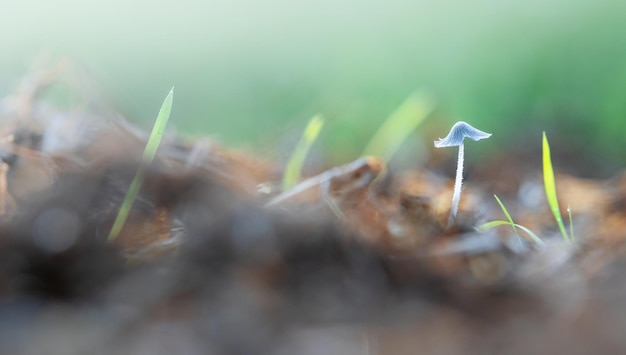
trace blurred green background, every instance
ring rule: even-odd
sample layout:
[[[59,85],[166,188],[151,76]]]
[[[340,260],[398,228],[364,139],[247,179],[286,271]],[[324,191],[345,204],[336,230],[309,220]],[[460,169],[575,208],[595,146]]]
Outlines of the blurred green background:
[[[626,158],[626,2],[606,0],[502,1],[491,0],[407,1],[257,1],[247,0],[225,1],[43,1],[5,1],[0,12],[0,95],[8,94],[42,50],[69,57],[86,66],[112,106],[148,130],[163,99],[173,84],[176,90],[171,122],[178,132],[188,135],[210,134],[231,145],[247,146],[285,160],[309,118],[319,112],[328,120],[314,151],[321,158],[340,163],[359,155],[381,122],[414,91],[425,92],[436,100],[436,110],[402,148],[398,159],[419,161],[432,151],[432,140],[444,135],[455,120],[465,120],[495,136],[468,149],[468,160],[475,160],[514,150],[541,150],[541,131],[546,129],[559,163],[583,175],[608,176],[623,168]]]

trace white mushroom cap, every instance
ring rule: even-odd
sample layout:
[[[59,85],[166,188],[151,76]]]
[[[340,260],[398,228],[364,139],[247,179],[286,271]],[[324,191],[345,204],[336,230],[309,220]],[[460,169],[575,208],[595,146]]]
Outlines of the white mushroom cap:
[[[459,146],[463,144],[465,137],[476,141],[487,138],[491,136],[491,134],[477,129],[467,123],[463,121],[459,121],[452,127],[449,133],[445,138],[441,138],[433,143],[436,148]]]

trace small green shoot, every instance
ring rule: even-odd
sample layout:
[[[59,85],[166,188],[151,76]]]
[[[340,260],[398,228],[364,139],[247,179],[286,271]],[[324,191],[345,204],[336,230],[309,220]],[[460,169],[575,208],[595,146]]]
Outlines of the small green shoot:
[[[542,148],[543,154],[543,169],[544,185],[548,202],[563,237],[569,243],[571,240],[566,231],[561,214],[558,202],[556,190],[555,177],[550,154],[550,149],[545,130],[543,133]]]
[[[515,234],[519,237],[519,235],[517,232],[515,225],[511,216],[508,211],[504,205],[498,197],[498,196],[494,194],[494,197],[499,205],[505,216],[509,222]]]
[[[482,231],[498,226],[505,225],[507,224],[511,226],[515,234],[519,237],[519,235],[517,232],[517,227],[523,231],[531,237],[536,243],[540,245],[544,245],[544,242],[534,233],[527,228],[518,224],[514,223],[513,219],[508,211],[497,195],[493,194],[495,198],[508,221],[494,221],[486,223],[478,227],[478,231]]]
[[[309,122],[305,129],[301,138],[297,144],[286,167],[282,184],[282,190],[286,191],[293,187],[300,180],[301,170],[305,159],[311,147],[317,138],[324,124],[324,119],[319,115],[315,115]]]
[[[153,161],[165,130],[165,128],[170,116],[173,100],[173,92],[174,88],[172,88],[166,97],[161,107],[145,148],[143,154],[142,161],[122,203],[113,225],[108,236],[108,241],[111,242],[116,239],[123,227],[127,219],[133,204],[143,184],[145,169]]]
[[[425,96],[414,93],[401,104],[383,123],[368,143],[362,155],[365,156],[378,156],[389,162],[400,146],[406,139],[434,109],[433,103]]]
[[[567,210],[568,214],[569,221],[570,235],[572,241],[575,241],[575,237],[574,233],[572,216],[571,212],[571,208],[568,206]]]
[[[506,225],[510,225],[510,221],[495,220],[495,221],[487,222],[477,227],[478,231],[485,231],[492,228],[499,226]],[[523,226],[518,224],[514,224],[515,227],[520,229],[530,236],[536,243],[543,246],[545,244],[540,237],[533,232],[527,228]]]

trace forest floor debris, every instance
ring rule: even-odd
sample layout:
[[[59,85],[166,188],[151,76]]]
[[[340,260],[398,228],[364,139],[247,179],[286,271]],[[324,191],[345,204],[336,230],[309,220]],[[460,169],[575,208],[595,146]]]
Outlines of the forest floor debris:
[[[0,110],[0,353],[100,354],[241,353],[451,354],[484,353],[613,353],[626,351],[626,317],[624,240],[626,235],[626,184],[623,178],[595,182],[557,173],[560,203],[571,206],[577,239],[573,244],[562,240],[543,195],[540,169],[502,187],[502,181],[467,181],[457,217],[447,226],[452,197],[452,181],[430,170],[391,171],[379,157],[365,157],[308,178],[310,188],[288,196],[280,196],[281,169],[272,161],[207,140],[186,141],[165,136],[153,163],[146,168],[144,185],[118,238],[110,244],[106,239],[139,163],[148,136],[120,118],[89,108],[61,110],[38,95],[59,76],[56,69],[28,76],[15,94],[4,99]],[[516,221],[542,236],[543,246],[504,226],[480,232],[475,228],[485,221],[504,218],[488,186],[496,186]]]

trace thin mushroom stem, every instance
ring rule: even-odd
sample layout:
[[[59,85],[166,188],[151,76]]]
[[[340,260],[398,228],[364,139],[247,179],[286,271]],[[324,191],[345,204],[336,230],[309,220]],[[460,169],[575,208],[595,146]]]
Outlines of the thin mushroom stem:
[[[463,175],[464,153],[464,144],[460,144],[459,147],[456,175],[452,201],[451,211],[448,222],[448,226],[451,226],[454,219],[456,217],[460,200],[461,191]]]
[[[460,198],[463,175],[464,153],[464,139],[467,138],[476,141],[488,138],[491,134],[481,131],[462,121],[460,121],[454,124],[447,136],[438,140],[434,141],[434,147],[439,148],[457,146],[459,147],[456,176],[453,194],[451,210],[448,222],[448,228],[452,225],[457,214]]]

